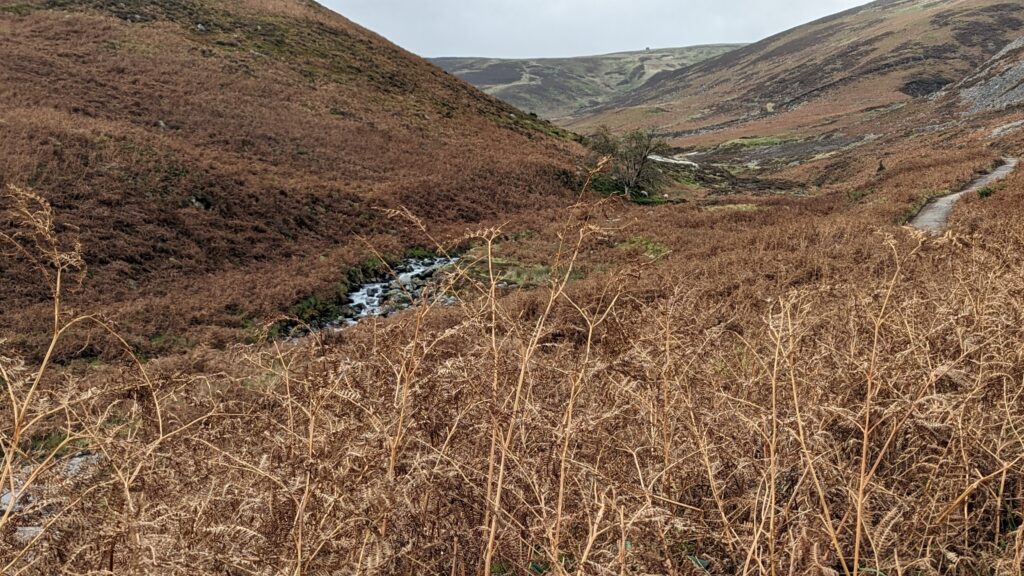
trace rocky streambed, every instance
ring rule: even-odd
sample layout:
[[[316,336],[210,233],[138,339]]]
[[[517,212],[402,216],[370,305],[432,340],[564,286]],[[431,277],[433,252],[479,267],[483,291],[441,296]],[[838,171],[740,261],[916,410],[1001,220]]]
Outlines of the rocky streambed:
[[[353,287],[347,295],[348,304],[341,309],[342,315],[325,325],[329,329],[338,329],[356,324],[361,320],[371,317],[385,317],[410,308],[424,301],[425,296],[429,300],[452,304],[456,299],[452,296],[443,294],[438,288],[446,272],[457,263],[458,258],[436,257],[434,258],[413,258],[405,260],[392,268],[389,274]]]

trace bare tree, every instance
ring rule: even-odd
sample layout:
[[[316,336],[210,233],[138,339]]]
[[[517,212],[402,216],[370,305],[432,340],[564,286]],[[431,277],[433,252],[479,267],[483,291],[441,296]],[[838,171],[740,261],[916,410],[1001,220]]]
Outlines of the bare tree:
[[[644,195],[648,191],[654,191],[664,182],[664,176],[652,158],[659,155],[667,154],[670,148],[666,141],[656,137],[653,132],[645,130],[636,130],[621,136],[614,135],[608,127],[604,126],[588,138],[588,143],[596,155],[612,158],[612,173],[628,197],[633,198]]]
[[[627,194],[631,196],[641,192],[646,188],[653,190],[658,187],[663,179],[663,175],[652,158],[654,156],[667,154],[669,147],[666,141],[656,138],[651,131],[636,130],[627,134],[620,140],[620,151],[618,161],[620,172],[620,176],[625,183]]]

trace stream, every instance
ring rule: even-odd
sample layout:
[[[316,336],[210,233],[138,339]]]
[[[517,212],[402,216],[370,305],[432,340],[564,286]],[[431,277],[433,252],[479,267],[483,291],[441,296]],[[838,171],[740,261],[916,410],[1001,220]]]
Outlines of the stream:
[[[452,304],[456,302],[455,297],[435,291],[444,276],[444,272],[458,262],[457,258],[438,257],[408,259],[393,267],[391,276],[355,286],[347,296],[349,303],[344,309],[341,317],[325,325],[323,329],[336,331],[370,317],[385,317],[421,304],[427,296],[430,302]],[[14,512],[22,512],[35,500],[34,489],[22,494],[24,488],[22,481],[32,473],[32,467],[25,467],[16,474],[13,494],[9,486],[0,486],[0,517],[9,508]],[[99,455],[86,452],[54,463],[62,477],[69,478],[80,476],[87,469],[99,464],[102,459]],[[30,525],[16,527],[14,533],[15,542],[25,545],[44,532],[42,527],[53,512],[43,508]]]
[[[347,326],[353,326],[361,320],[371,317],[385,317],[410,308],[419,303],[427,289],[435,285],[444,271],[459,261],[455,258],[438,257],[408,259],[393,268],[393,274],[390,278],[373,281],[354,287],[347,296],[349,303],[345,308],[342,316],[325,326],[329,329],[337,330]],[[449,305],[454,302],[454,297],[442,296],[437,300]]]

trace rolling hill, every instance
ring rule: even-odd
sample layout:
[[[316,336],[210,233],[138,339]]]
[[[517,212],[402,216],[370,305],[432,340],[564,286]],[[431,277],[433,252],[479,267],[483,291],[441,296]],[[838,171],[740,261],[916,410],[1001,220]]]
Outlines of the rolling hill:
[[[566,134],[484,94],[344,18],[306,0],[160,0],[142,3],[107,0],[27,0],[0,4],[0,185],[29,187],[52,203],[60,230],[81,241],[90,279],[70,302],[111,315],[141,349],[188,347],[200,342],[230,341],[243,329],[288,311],[312,296],[335,299],[348,270],[370,259],[370,246],[391,255],[428,241],[405,222],[388,218],[385,210],[404,206],[438,233],[453,233],[469,224],[562,203],[575,175]],[[3,330],[16,341],[28,341],[46,327],[48,289],[25,259],[0,269]]]
[[[734,50],[743,45],[710,45],[679,48],[659,49],[584,57],[541,59],[434,58],[434,63],[485,91],[521,109],[551,119],[562,120],[579,115],[586,109],[629,94],[660,73],[674,71]]]
[[[1024,4],[999,0],[881,0],[794,29],[713,59],[682,69],[658,74],[637,91],[606,103],[603,109],[570,125],[582,131],[605,123],[617,129],[644,126],[671,137],[676,144],[683,145],[752,135],[817,134],[865,119],[883,109],[932,94],[972,73],[1024,31]]]

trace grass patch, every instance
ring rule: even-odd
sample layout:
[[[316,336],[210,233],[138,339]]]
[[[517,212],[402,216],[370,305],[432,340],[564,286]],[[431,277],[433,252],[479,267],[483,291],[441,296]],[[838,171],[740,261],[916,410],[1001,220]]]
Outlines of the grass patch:
[[[404,254],[404,259],[431,259],[437,257],[437,251],[428,248],[420,247],[413,247],[406,250]]]
[[[498,126],[517,131],[530,135],[535,134],[540,134],[559,139],[581,143],[585,142],[583,136],[559,127],[548,121],[533,115],[527,115],[511,112],[506,115],[491,115]]]
[[[860,189],[852,190],[847,192],[847,196],[851,203],[857,203],[870,195],[873,191]]]
[[[765,136],[761,137],[743,137],[725,142],[719,148],[752,148],[773,146],[797,140],[798,138],[790,136]]]
[[[910,222],[914,217],[918,215],[921,211],[931,200],[951,194],[949,190],[938,190],[927,193],[913,202],[899,219],[897,224],[904,225]]]
[[[648,206],[654,206],[663,205],[669,203],[669,200],[662,196],[653,194],[645,197],[643,196],[638,196],[630,199],[634,204]]]
[[[495,247],[490,260],[490,264],[493,268],[496,282],[523,288],[533,288],[548,284],[552,279],[552,270],[550,266],[536,263],[525,262],[514,256],[504,256],[499,254],[502,244]],[[463,262],[472,263],[467,271],[468,275],[481,282],[487,282],[489,278],[489,269],[485,250],[478,246],[466,253]],[[582,280],[586,275],[577,269],[570,274],[570,280]],[[510,241],[521,239],[513,236]]]
[[[624,193],[624,187],[618,179],[614,176],[609,174],[600,173],[593,176],[590,187],[594,192],[604,196],[610,196]]]
[[[498,265],[502,269],[498,280],[522,287],[534,287],[539,285],[548,283],[551,279],[551,268],[543,265],[532,265],[515,262],[508,265]]]
[[[68,434],[63,431],[50,431],[52,432],[38,434],[29,438],[23,449],[28,454],[37,459],[44,459],[52,455],[56,458],[61,458],[80,451],[88,446],[88,441],[81,439],[68,441]]]
[[[0,6],[0,14],[10,14],[18,16],[25,16],[33,12],[35,7],[24,4],[12,4],[14,5]]]
[[[669,200],[660,195],[651,193],[647,196],[636,195],[627,197],[625,193],[625,187],[618,178],[613,175],[607,174],[597,174],[592,178],[590,189],[600,195],[605,197],[616,196],[621,196],[631,202],[638,205],[660,205],[669,203]]]
[[[666,245],[659,242],[642,237],[635,237],[617,245],[616,247],[624,250],[641,252],[653,259],[659,259],[672,252]]]

